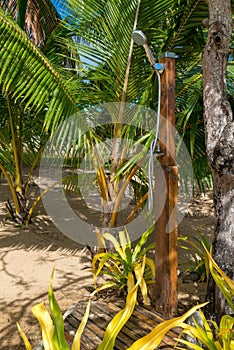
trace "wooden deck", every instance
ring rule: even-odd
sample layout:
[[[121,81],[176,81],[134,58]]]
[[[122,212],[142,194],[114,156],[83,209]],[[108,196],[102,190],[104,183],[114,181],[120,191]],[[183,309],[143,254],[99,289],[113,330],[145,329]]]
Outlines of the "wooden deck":
[[[93,301],[91,305],[91,311],[89,317],[89,319],[82,336],[82,345],[81,349],[90,350],[96,350],[104,335],[106,327],[116,313],[120,311],[124,306],[124,302],[119,300],[115,302],[103,300],[101,301]],[[147,334],[156,326],[163,321],[163,318],[151,309],[146,308],[138,305],[135,309],[133,314],[130,318],[117,337],[114,349],[117,350],[124,350],[131,346],[132,343]],[[87,303],[82,301],[77,304],[72,306],[65,314],[65,333],[68,342],[72,342],[75,333],[85,312]],[[160,348],[167,348],[172,347],[175,341],[173,339],[178,337],[178,332],[175,330],[171,330],[164,338],[159,347]]]

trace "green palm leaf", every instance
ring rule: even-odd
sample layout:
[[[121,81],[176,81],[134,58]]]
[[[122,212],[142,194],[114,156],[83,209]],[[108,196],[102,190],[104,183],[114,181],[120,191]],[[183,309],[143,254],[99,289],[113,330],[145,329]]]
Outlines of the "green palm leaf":
[[[60,120],[65,118],[72,114],[76,109],[76,104],[68,90],[67,86],[63,81],[60,76],[41,52],[28,38],[26,34],[20,29],[10,16],[5,14],[1,7],[0,10],[0,81],[3,85],[3,89],[14,98],[24,104],[24,109],[31,108],[37,113],[47,108],[45,119],[45,123],[47,130],[53,121],[53,128],[57,125]]]
[[[36,45],[42,47],[55,29],[57,25],[57,21],[59,17],[58,13],[54,6],[50,0],[11,0],[13,1],[2,0],[1,5],[5,12],[11,14],[15,21],[19,24],[20,28],[25,30],[26,33]]]

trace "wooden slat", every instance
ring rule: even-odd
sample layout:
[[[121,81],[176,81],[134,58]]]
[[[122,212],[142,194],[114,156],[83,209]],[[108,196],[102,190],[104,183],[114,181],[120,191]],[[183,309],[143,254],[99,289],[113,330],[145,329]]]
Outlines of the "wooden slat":
[[[104,300],[100,301],[92,301],[91,310],[88,321],[81,339],[82,349],[91,350],[96,350],[103,338],[107,326],[112,319],[124,306],[124,300],[116,300],[116,302],[108,302]],[[134,342],[147,334],[151,331],[164,320],[162,317],[155,312],[147,308],[141,306],[137,306],[130,318],[117,337],[114,349],[117,350],[124,350],[131,346]],[[85,311],[87,303],[82,301],[72,307],[72,309],[66,313],[65,322],[65,331],[70,334],[74,335],[80,323]],[[159,346],[172,345],[174,342],[173,338],[178,338],[178,334],[175,330],[171,330],[165,337]]]

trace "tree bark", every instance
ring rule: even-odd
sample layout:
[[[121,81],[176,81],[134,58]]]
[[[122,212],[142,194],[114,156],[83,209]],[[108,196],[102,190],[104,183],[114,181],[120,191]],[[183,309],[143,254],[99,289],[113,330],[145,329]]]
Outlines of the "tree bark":
[[[203,52],[203,92],[204,114],[206,137],[206,145],[208,161],[212,169],[214,181],[214,200],[217,219],[217,225],[215,231],[213,243],[213,256],[215,260],[220,267],[230,278],[234,279],[234,169],[234,124],[232,111],[227,98],[226,74],[229,46],[231,38],[232,28],[232,23],[231,0],[209,0],[209,19],[208,40]],[[208,316],[219,320],[223,314],[230,313],[229,308],[222,295],[210,278],[208,286],[207,298],[210,302],[207,309]]]

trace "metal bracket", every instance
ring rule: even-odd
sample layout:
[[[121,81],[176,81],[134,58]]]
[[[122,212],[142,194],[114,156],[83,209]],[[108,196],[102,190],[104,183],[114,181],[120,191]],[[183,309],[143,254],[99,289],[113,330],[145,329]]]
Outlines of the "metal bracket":
[[[158,57],[159,59],[164,58],[178,58],[178,56],[173,52],[164,52],[164,53],[159,55]]]
[[[162,74],[164,70],[165,69],[164,64],[160,63],[155,63],[153,66],[153,68],[154,70],[160,72],[158,73]]]

